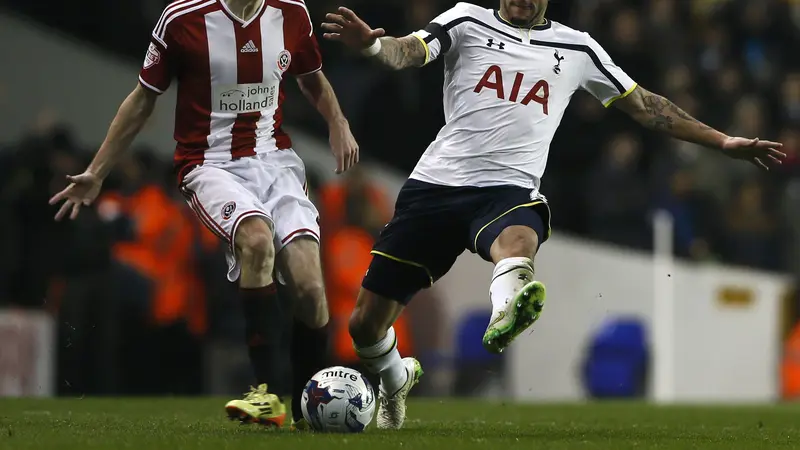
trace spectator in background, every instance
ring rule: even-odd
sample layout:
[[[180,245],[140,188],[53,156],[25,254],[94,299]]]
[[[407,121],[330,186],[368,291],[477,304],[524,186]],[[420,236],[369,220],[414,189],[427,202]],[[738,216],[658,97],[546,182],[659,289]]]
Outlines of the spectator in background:
[[[655,209],[661,209],[670,213],[674,221],[674,239],[675,253],[680,256],[698,260],[705,260],[712,256],[711,240],[709,238],[713,233],[711,223],[715,213],[706,198],[695,189],[695,179],[689,167],[679,161],[673,161],[663,182],[657,185],[654,205]]]
[[[749,1],[737,0],[730,8],[729,15],[734,15],[738,18],[739,26],[736,35],[739,40],[739,45],[745,65],[754,81],[758,84],[761,89],[768,89],[775,82],[783,39],[781,34],[782,28],[777,25],[780,15],[780,2],[775,0]]]
[[[611,23],[611,35],[608,40],[607,50],[613,57],[616,64],[620,67],[627,67],[636,68],[636,78],[641,86],[651,86],[655,84],[657,72],[656,60],[652,58],[652,50],[644,34],[642,19],[635,9],[624,9],[614,14]]]
[[[371,235],[377,235],[391,216],[390,203],[378,184],[369,180],[365,171],[361,166],[356,166],[339,182],[334,182],[321,187],[319,194],[321,226],[330,232],[349,225],[357,226]]]
[[[604,159],[592,175],[588,188],[592,198],[589,202],[590,228],[591,237],[636,248],[647,248],[649,239],[646,218],[649,196],[646,181],[638,169],[639,158],[641,151],[641,142],[636,136],[628,134],[619,134],[607,146]]]
[[[662,56],[657,63],[662,66],[681,61],[682,53],[681,49],[686,45],[689,37],[684,34],[678,24],[680,21],[679,16],[684,16],[685,12],[680,4],[680,0],[651,0],[646,14],[647,28],[646,32],[648,42],[652,44],[651,50]],[[673,95],[667,89],[664,94]]]
[[[786,75],[783,81],[780,97],[782,101],[781,108],[781,114],[782,118],[785,122],[800,125],[800,72],[794,72]]]
[[[752,93],[739,98],[733,106],[728,133],[754,133],[753,136],[763,136],[772,130],[767,130],[768,117],[768,111],[763,101]],[[706,158],[707,162],[713,164],[715,168],[710,168],[705,172],[704,187],[710,190],[712,189],[718,192],[724,191],[724,195],[716,197],[726,202],[732,194],[731,188],[735,185],[732,181],[749,179],[759,175],[759,169],[754,166],[739,164],[733,164],[722,158]]]
[[[743,73],[738,66],[731,64],[727,64],[711,73],[708,82],[714,101],[715,107],[707,112],[715,123],[725,124],[730,122],[731,114],[744,89],[745,78]]]
[[[207,316],[203,285],[197,274],[196,249],[215,250],[218,240],[188,217],[185,205],[169,195],[163,174],[170,172],[169,167],[161,164],[148,149],[137,149],[121,164],[119,190],[108,190],[98,201],[98,210],[105,221],[116,224],[119,239],[112,249],[116,266],[114,286],[120,288],[114,297],[120,302],[118,313],[121,325],[121,355],[125,355],[122,373],[128,393],[146,394],[167,393],[184,394],[201,393],[203,377],[194,376],[189,380],[179,374],[187,370],[197,374],[203,372],[199,341],[207,329]],[[153,366],[162,367],[164,371],[151,371]]]
[[[726,209],[726,223],[723,243],[720,247],[724,259],[730,263],[773,270],[781,264],[780,251],[776,245],[777,233],[777,224],[774,216],[768,211],[764,202],[764,187],[758,180],[750,179],[738,186],[730,203]]]
[[[609,129],[606,109],[591,96],[582,92],[577,92],[573,101],[576,106],[567,109],[564,120],[554,139],[553,147],[560,150],[550,152],[548,163],[548,172],[544,179],[547,186],[547,197],[552,205],[559,205],[552,218],[554,228],[570,233],[585,234],[589,233],[588,203],[586,186],[594,169],[602,158],[602,152],[598,151],[597,143],[610,140],[614,129]]]
[[[0,244],[4,258],[0,264],[3,268],[7,284],[6,291],[12,302],[20,306],[42,307],[51,278],[65,268],[63,259],[72,249],[63,240],[78,230],[94,228],[96,221],[91,217],[75,226],[67,226],[49,223],[46,219],[50,212],[49,206],[41,203],[50,193],[50,189],[55,180],[62,181],[66,172],[82,163],[77,146],[66,128],[53,126],[48,123],[37,127],[14,149],[6,155],[8,159],[2,167],[7,171],[0,181],[0,206],[5,212],[4,217],[13,219],[1,223]],[[75,258],[68,263],[72,269],[86,268],[85,264],[94,265],[93,257],[97,256],[102,265],[104,248],[95,253],[97,246],[90,246],[83,252],[68,255]]]
[[[781,168],[784,174],[791,179],[796,179],[800,178],[800,121],[797,127],[786,127],[780,134],[781,139],[785,141],[784,147],[787,158]]]
[[[3,161],[0,171],[0,211],[6,219],[0,223],[0,268],[2,275],[0,283],[0,303],[27,308],[44,308],[56,316],[59,347],[57,351],[59,380],[67,380],[58,384],[58,390],[73,393],[107,393],[108,384],[105,380],[108,351],[105,347],[108,327],[103,327],[110,298],[107,278],[112,236],[106,226],[91,212],[77,221],[67,224],[57,224],[47,219],[53,213],[43,200],[54,192],[67,174],[83,164],[79,149],[67,127],[57,125],[55,116],[46,110],[39,118],[23,141],[0,155]]]

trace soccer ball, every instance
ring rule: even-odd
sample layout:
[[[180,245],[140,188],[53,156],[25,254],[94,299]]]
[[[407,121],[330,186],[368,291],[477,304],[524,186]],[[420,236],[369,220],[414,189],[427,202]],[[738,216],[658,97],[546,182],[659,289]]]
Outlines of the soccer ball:
[[[321,432],[352,433],[362,432],[372,420],[375,408],[375,397],[373,389],[367,379],[359,372],[353,369],[339,366],[335,366],[320,371],[311,378],[303,390],[301,404],[302,414],[313,430]]]

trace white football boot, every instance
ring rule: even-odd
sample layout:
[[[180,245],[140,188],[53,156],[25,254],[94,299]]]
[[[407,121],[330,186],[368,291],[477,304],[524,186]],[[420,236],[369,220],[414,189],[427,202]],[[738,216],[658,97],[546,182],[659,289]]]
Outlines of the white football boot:
[[[378,429],[401,429],[403,425],[406,415],[406,400],[411,390],[418,382],[423,373],[420,363],[415,358],[407,357],[401,360],[406,369],[408,376],[406,383],[395,393],[390,397],[383,389],[382,385],[379,390],[379,403],[376,421]]]

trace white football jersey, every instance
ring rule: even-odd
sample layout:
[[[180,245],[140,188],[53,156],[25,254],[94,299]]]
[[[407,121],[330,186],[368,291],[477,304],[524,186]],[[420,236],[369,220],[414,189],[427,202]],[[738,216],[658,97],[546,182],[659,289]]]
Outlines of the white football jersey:
[[[607,106],[632,92],[637,84],[617,66],[599,44],[587,34],[550,20],[531,29],[517,27],[502,19],[498,12],[466,3],[460,3],[414,34],[426,46],[427,63],[443,56],[445,62],[444,109],[446,124],[421,158],[411,176],[415,180],[446,186],[479,186],[513,185],[533,189],[536,196],[545,169],[551,142],[574,92],[581,87]]]

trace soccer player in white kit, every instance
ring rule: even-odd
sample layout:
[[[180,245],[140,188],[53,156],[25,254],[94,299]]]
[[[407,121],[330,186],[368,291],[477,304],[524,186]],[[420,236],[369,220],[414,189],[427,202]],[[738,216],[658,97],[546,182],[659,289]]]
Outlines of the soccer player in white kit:
[[[765,168],[782,160],[779,143],[727,136],[697,121],[668,100],[637,85],[589,35],[545,18],[548,0],[501,0],[498,11],[460,2],[421,30],[403,38],[384,37],[384,29],[372,29],[346,7],[327,15],[324,37],[341,42],[393,70],[422,66],[438,58],[445,59],[444,108],[446,124],[420,160],[397,198],[395,215],[375,245],[371,265],[365,277],[349,326],[354,345],[366,366],[381,376],[378,428],[398,429],[404,422],[406,397],[421,374],[420,364],[413,358],[400,359],[392,325],[412,296],[444,275],[466,247],[495,265],[489,292],[493,311],[482,343],[491,352],[501,352],[540,316],[545,298],[545,287],[534,279],[534,255],[549,235],[549,208],[539,188],[552,139],[575,90],[584,89],[607,106],[615,105],[645,127],[717,150],[730,157],[750,161]]]
[[[321,70],[322,62],[308,10],[302,0],[176,0],[166,7],[153,32],[137,87],[122,104],[97,155],[84,174],[68,177],[70,185],[51,199],[51,205],[64,200],[56,219],[69,215],[74,219],[82,206],[93,203],[105,178],[151,115],[158,96],[167,90],[174,77],[178,86],[175,120],[175,166],[181,191],[202,223],[227,243],[228,279],[238,283],[246,321],[245,337],[258,384],[243,400],[230,401],[225,407],[230,418],[282,427],[287,410],[278,396],[293,394],[293,419],[301,419],[300,393],[307,380],[326,365],[328,313],[320,264],[318,212],[306,195],[305,168],[282,128],[283,83],[287,74],[295,76],[303,93],[329,123],[331,148],[337,159],[339,174],[358,162],[358,147],[331,87]],[[283,392],[267,392],[267,383],[280,379],[286,367],[279,358],[285,326],[273,278],[274,270],[282,277],[295,303],[292,330],[292,387]]]

